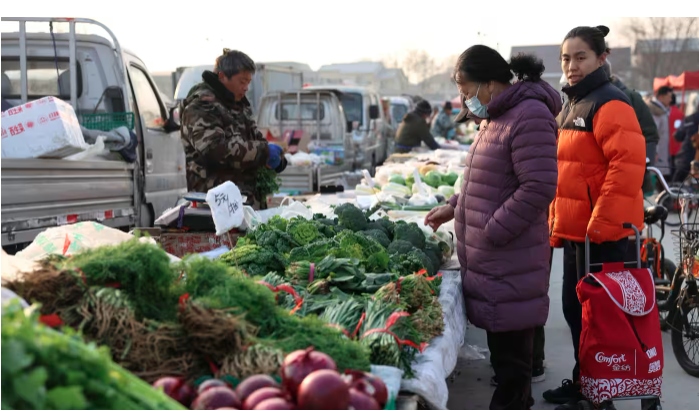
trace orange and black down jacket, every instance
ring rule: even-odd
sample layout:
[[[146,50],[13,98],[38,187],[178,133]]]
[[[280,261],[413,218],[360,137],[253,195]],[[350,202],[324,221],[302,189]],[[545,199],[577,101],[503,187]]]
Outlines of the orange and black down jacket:
[[[559,127],[557,152],[558,168],[558,183],[556,196],[551,205],[549,216],[551,246],[560,246],[563,239],[584,243],[586,234],[593,243],[616,241],[632,234],[632,230],[623,229],[622,223],[630,222],[640,230],[643,226],[643,202],[642,185],[646,164],[645,142],[635,113],[624,93],[611,84],[601,68],[587,76],[579,83],[573,86],[564,86],[563,91],[569,96],[569,101],[556,119]]]

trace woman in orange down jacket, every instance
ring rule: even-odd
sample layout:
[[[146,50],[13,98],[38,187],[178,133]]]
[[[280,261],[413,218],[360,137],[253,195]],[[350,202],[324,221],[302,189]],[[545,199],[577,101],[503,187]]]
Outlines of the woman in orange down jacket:
[[[571,380],[564,380],[561,387],[544,392],[544,400],[562,405],[556,409],[574,409],[580,397],[578,350],[582,325],[582,309],[576,293],[577,280],[584,274],[585,235],[590,237],[590,260],[591,264],[624,261],[631,230],[623,228],[622,223],[629,222],[641,229],[643,225],[643,201],[642,186],[646,164],[645,142],[636,115],[626,95],[612,84],[601,67],[610,52],[604,40],[610,29],[603,26],[593,27],[577,27],[567,34],[561,48],[561,65],[569,84],[562,88],[569,100],[557,118],[559,128],[557,156],[558,162],[558,182],[556,196],[550,208],[549,219],[551,246],[561,247],[564,240],[568,242],[564,250],[564,261],[575,261],[575,269],[564,269],[562,291],[564,315],[572,333],[576,363]]]

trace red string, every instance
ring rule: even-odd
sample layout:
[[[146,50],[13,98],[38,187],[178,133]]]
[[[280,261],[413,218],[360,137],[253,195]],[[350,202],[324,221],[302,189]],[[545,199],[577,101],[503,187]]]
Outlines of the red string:
[[[366,312],[363,312],[357,325],[352,335],[352,338],[356,338],[357,335],[363,323],[366,318]]]
[[[52,328],[56,328],[64,324],[62,320],[58,315],[54,313],[55,314],[42,315],[39,317],[39,321],[45,325]]]
[[[399,338],[396,334],[389,330],[391,329],[400,318],[405,317],[410,315],[406,312],[394,312],[388,319],[386,323],[384,328],[377,328],[371,329],[367,331],[362,335],[362,339],[369,335],[376,333],[384,333],[389,335],[393,337],[396,342],[399,346],[406,345],[417,349],[421,354],[428,345],[428,344],[424,342],[419,345],[412,341],[407,339],[404,340]]]
[[[68,234],[66,234],[63,247],[63,255],[65,256],[71,244],[71,240],[69,238]]]

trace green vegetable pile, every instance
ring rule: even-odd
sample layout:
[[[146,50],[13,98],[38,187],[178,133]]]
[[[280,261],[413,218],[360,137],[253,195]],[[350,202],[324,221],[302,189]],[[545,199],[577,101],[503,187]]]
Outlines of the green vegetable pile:
[[[184,409],[180,404],[114,363],[111,359],[107,348],[85,343],[68,328],[61,333],[38,322],[38,313],[35,306],[23,310],[17,299],[3,304],[2,325],[2,409],[133,409],[170,410]]]
[[[372,364],[389,365],[403,368],[408,376],[412,375],[411,362],[422,345],[443,332],[442,310],[438,300],[440,279],[436,274],[443,262],[452,256],[449,241],[437,235],[426,235],[416,223],[394,222],[386,218],[374,220],[368,218],[376,209],[366,213],[349,203],[335,207],[336,218],[331,219],[321,214],[314,215],[311,221],[296,216],[285,224],[277,217],[250,230],[238,243],[239,250],[234,250],[221,256],[221,261],[257,277],[277,290],[277,303],[280,308],[291,311],[298,317],[315,316],[331,324],[348,338],[359,342],[371,351]],[[273,249],[264,243],[266,234],[272,232],[284,244]],[[404,313],[388,329],[387,324],[393,313]],[[367,330],[385,330],[364,335]],[[280,261],[285,261],[285,268],[280,267]],[[254,257],[247,253],[253,249]]]

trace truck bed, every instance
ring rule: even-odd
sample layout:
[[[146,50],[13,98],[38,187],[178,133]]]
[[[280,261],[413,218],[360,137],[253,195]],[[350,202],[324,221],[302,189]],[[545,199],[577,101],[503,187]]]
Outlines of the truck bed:
[[[97,220],[103,224],[114,227],[132,226],[137,215],[137,208],[134,184],[134,166],[125,162],[111,161],[80,161],[37,159],[3,159],[1,165],[1,179],[2,189],[1,204],[2,246],[31,242],[36,235],[47,228],[80,221]]]

